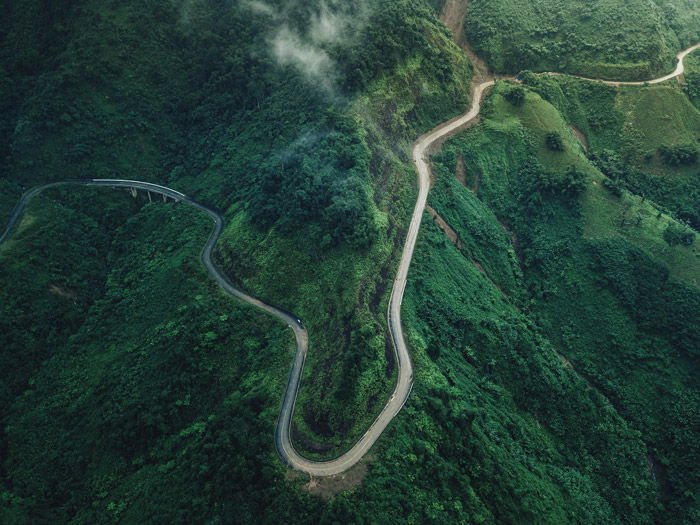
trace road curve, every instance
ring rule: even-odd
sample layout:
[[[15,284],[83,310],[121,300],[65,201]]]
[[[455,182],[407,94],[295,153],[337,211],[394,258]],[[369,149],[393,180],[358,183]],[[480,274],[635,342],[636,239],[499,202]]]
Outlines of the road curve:
[[[433,144],[466,124],[477,116],[483,91],[494,83],[489,82],[476,87],[471,108],[468,113],[441,126],[421,137],[414,143],[413,156],[418,175],[418,195],[388,306],[388,325],[397,361],[398,379],[393,392],[383,409],[365,433],[349,451],[335,459],[328,461],[315,461],[307,459],[296,451],[291,441],[291,423],[308,347],[308,333],[299,319],[294,315],[251,296],[234,287],[213,262],[212,252],[223,230],[224,220],[220,214],[176,190],[148,182],[120,179],[69,180],[51,183],[30,189],[21,198],[0,238],[0,245],[10,236],[30,200],[46,189],[68,185],[96,186],[135,189],[163,195],[196,208],[210,216],[215,225],[201,253],[201,261],[210,276],[229,294],[262,310],[288,324],[293,331],[297,347],[282,402],[275,431],[275,443],[278,454],[292,468],[316,476],[328,476],[338,474],[352,467],[363,457],[402,408],[409,396],[413,385],[413,368],[403,332],[401,317],[401,306],[410,267],[430,186],[429,149]]]
[[[675,70],[670,74],[654,79],[646,81],[613,81],[594,79],[573,75],[568,75],[584,80],[601,83],[613,86],[623,86],[627,85],[632,86],[637,86],[658,84],[680,76],[685,72],[684,60],[687,55],[700,48],[700,42],[678,53],[676,57],[677,59],[677,65]],[[565,74],[553,72],[546,72],[545,74],[550,75],[559,76]]]
[[[395,415],[399,412],[409,395],[412,385],[412,367],[401,329],[400,308],[406,277],[420,221],[412,221],[413,241],[407,244],[411,254],[402,258],[403,271],[397,281],[400,285],[398,295],[393,289],[389,318],[390,331],[396,346],[399,378],[396,388],[385,407],[372,425],[352,449],[335,460],[324,462],[311,461],[299,454],[291,444],[290,431],[293,411],[302,374],[308,345],[308,334],[301,321],[293,314],[268,304],[234,287],[213,262],[212,252],[223,230],[224,220],[220,214],[189,197],[173,189],[147,182],[119,179],[87,179],[59,181],[35,187],[24,193],[10,217],[5,230],[0,237],[0,245],[9,239],[29,202],[36,196],[47,189],[63,186],[73,185],[136,189],[162,195],[194,207],[210,216],[215,225],[201,253],[201,261],[210,276],[229,294],[262,310],[288,324],[293,331],[297,346],[275,431],[275,444],[280,457],[292,468],[317,476],[325,476],[341,473],[356,464],[372,446]],[[419,218],[423,208],[415,208]],[[427,186],[424,191],[427,196]]]
[[[292,418],[308,347],[308,334],[301,321],[291,313],[266,303],[234,287],[212,261],[212,252],[223,230],[224,220],[220,214],[176,190],[152,183],[122,179],[93,179],[60,181],[32,188],[23,195],[12,214],[5,230],[0,237],[0,245],[9,238],[29,201],[44,190],[58,186],[73,185],[132,188],[162,195],[196,208],[210,216],[215,224],[201,254],[201,261],[210,276],[229,294],[287,323],[293,331],[297,346],[275,429],[275,444],[279,456],[292,468],[316,476],[327,476],[341,473],[353,466],[363,457],[402,408],[411,392],[413,381],[413,370],[401,323],[401,305],[431,182],[429,156],[432,149],[451,135],[460,130],[479,115],[483,93],[496,82],[488,81],[475,87],[472,96],[472,104],[467,113],[440,125],[415,141],[412,153],[418,176],[418,195],[388,306],[388,325],[397,360],[398,378],[394,391],[378,416],[358,442],[346,453],[331,461],[314,461],[301,456],[293,447],[290,434]],[[699,43],[678,54],[678,65],[674,73],[646,82],[626,82],[600,81],[612,85],[639,85],[660,83],[684,74],[684,57],[700,47]]]

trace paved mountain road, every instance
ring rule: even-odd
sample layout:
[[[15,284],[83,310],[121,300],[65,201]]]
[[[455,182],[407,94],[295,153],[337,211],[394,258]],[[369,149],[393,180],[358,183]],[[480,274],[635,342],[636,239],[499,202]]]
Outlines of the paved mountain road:
[[[292,468],[317,476],[326,476],[341,473],[353,466],[365,455],[406,402],[411,391],[413,382],[413,370],[401,323],[401,305],[431,182],[429,154],[448,137],[460,130],[479,115],[483,93],[495,83],[491,80],[475,86],[472,95],[472,105],[467,113],[440,125],[428,133],[418,138],[414,144],[412,154],[418,177],[418,195],[388,306],[388,326],[397,358],[398,380],[392,395],[378,416],[362,437],[348,452],[333,460],[321,462],[304,458],[293,447],[290,436],[292,416],[308,347],[308,333],[299,319],[294,315],[251,296],[234,287],[212,261],[212,252],[223,230],[224,221],[220,214],[187,196],[173,189],[147,182],[119,179],[66,180],[32,188],[23,195],[11,216],[6,229],[0,236],[0,245],[9,238],[29,201],[44,190],[65,185],[74,185],[128,188],[147,191],[165,196],[194,207],[210,216],[215,225],[202,251],[201,260],[210,276],[229,294],[262,310],[288,324],[293,330],[297,346],[275,431],[275,444],[280,457]],[[674,73],[648,82],[653,85],[684,74],[683,58],[694,50],[700,48],[699,44],[678,54],[679,64]],[[646,82],[604,82],[614,85],[642,85]]]

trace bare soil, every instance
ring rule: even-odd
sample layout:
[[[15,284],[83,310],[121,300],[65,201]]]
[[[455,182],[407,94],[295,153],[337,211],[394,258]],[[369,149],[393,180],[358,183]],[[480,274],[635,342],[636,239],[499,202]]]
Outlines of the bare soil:
[[[68,289],[62,288],[56,285],[50,285],[48,289],[50,293],[52,293],[75,301],[78,299],[78,295],[74,292]]]
[[[431,215],[435,222],[438,226],[445,234],[452,243],[460,250],[463,246],[458,235],[454,229],[450,227],[448,223],[437,213],[435,209],[426,204],[425,210]]]
[[[463,50],[473,67],[473,85],[477,85],[496,78],[494,74],[490,72],[483,60],[474,52],[467,39],[464,29],[464,24],[469,8],[469,0],[447,0],[440,17],[441,21],[452,31],[454,42]]]
[[[456,167],[456,171],[455,175],[458,181],[467,188],[467,176],[465,162],[463,156],[457,156]]]
[[[582,132],[576,127],[572,125],[569,126],[572,131],[577,139],[579,141],[587,152],[589,148],[589,144],[586,135]]]
[[[337,475],[322,477],[315,477],[311,476],[308,482],[304,484],[302,488],[311,494],[325,501],[329,500],[341,493],[355,488],[360,485],[367,474],[368,470],[367,464],[370,460],[366,457],[349,470]],[[296,473],[299,477],[304,474]]]

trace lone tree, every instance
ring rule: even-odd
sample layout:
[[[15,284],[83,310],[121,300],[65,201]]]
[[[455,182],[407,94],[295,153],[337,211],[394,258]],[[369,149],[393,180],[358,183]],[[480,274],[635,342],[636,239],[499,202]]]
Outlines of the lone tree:
[[[564,144],[561,135],[557,132],[549,132],[546,136],[545,142],[548,148],[552,151],[560,152],[564,151]]]
[[[519,86],[515,86],[510,89],[504,96],[512,105],[516,106],[520,106],[524,103],[525,99],[525,90]]]

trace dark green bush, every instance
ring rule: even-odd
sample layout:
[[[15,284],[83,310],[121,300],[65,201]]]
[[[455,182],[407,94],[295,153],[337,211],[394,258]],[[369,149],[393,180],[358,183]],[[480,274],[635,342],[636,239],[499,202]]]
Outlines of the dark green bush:
[[[551,151],[560,152],[564,152],[564,144],[561,135],[557,132],[551,132],[546,135],[545,142],[547,146]]]
[[[519,106],[523,104],[525,100],[525,90],[519,86],[514,86],[510,90],[506,92],[505,97],[509,102],[515,106]]]
[[[662,145],[658,150],[663,162],[669,166],[685,166],[692,165],[696,163],[700,154],[697,145],[688,143],[690,144],[668,145]]]
[[[679,245],[688,246],[692,245],[695,240],[696,234],[688,228],[675,223],[670,223],[662,235],[664,239],[669,246],[675,246]]]

